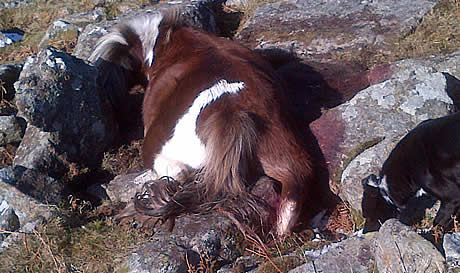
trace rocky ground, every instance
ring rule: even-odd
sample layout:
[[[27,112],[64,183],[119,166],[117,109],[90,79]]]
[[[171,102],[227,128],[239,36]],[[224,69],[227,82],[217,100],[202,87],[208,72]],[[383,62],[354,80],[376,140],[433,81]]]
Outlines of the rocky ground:
[[[458,110],[460,102],[460,9],[458,0],[366,1],[255,0],[225,1],[200,0],[196,1],[81,1],[71,8],[45,9],[47,1],[8,1],[0,3],[0,23],[3,29],[0,38],[0,79],[2,95],[0,122],[1,169],[0,176],[0,272],[64,272],[389,272],[460,272],[460,226],[442,235],[431,224],[436,207],[426,211],[426,217],[413,226],[407,226],[394,219],[385,222],[379,231],[363,235],[359,230],[362,226],[361,207],[362,194],[361,179],[378,171],[397,142],[421,121],[446,115]],[[307,120],[324,178],[343,201],[325,228],[307,229],[281,241],[267,239],[265,246],[250,235],[243,236],[225,215],[188,215],[177,219],[171,232],[165,225],[153,228],[147,233],[130,229],[126,231],[111,218],[120,203],[127,202],[145,181],[139,157],[142,130],[139,125],[141,90],[134,90],[125,106],[134,114],[130,117],[117,117],[106,93],[98,84],[97,69],[86,61],[98,39],[119,20],[135,17],[152,9],[167,8],[173,5],[180,6],[184,17],[190,24],[236,40],[258,52],[268,60],[288,82],[293,108]],[[33,8],[46,23],[31,23],[21,29],[13,25],[29,19],[24,11],[19,19],[15,17],[15,10]]]

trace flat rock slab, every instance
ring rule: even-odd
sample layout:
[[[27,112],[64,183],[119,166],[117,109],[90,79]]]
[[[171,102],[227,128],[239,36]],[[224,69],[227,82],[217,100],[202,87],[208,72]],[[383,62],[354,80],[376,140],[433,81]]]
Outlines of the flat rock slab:
[[[367,47],[374,47],[380,51],[385,52],[391,44],[393,39],[415,27],[426,13],[431,10],[438,1],[434,0],[417,0],[413,1],[405,0],[364,1],[348,0],[339,1],[289,0],[265,4],[257,9],[244,26],[239,35],[239,39],[254,48],[281,48],[294,53],[301,57],[312,57],[319,60],[334,58],[334,54],[357,54]]]
[[[291,273],[305,273],[328,272],[346,272],[363,273],[372,272],[375,267],[375,259],[374,255],[375,249],[373,242],[375,240],[376,234],[368,234],[364,236],[355,236],[341,242],[332,244],[321,249],[313,251],[306,251],[303,255],[311,261],[288,272]]]
[[[101,185],[107,196],[110,201],[114,202],[128,202],[134,197],[136,193],[141,191],[143,185],[148,182],[158,179],[158,177],[150,170],[135,173],[120,175],[116,176],[113,180],[108,183]]]
[[[394,40],[417,26],[425,14],[431,10],[438,1],[434,0],[400,1],[391,0],[377,1],[365,1],[347,0],[341,1],[290,0],[286,1],[273,1],[258,8],[247,21],[236,38],[250,48],[256,49],[264,55],[294,55],[298,62],[311,67],[316,73],[304,71],[302,78],[309,79],[320,76],[322,80],[319,85],[321,89],[327,89],[325,85],[336,92],[338,97],[334,98],[327,94],[321,98],[327,102],[320,106],[336,105],[349,99],[359,91],[373,84],[387,79],[391,74],[382,61],[391,54],[391,48]],[[288,73],[298,74],[301,70],[293,68]],[[374,66],[379,63],[384,66]],[[310,85],[316,85],[313,81]]]
[[[429,242],[413,231],[409,227],[402,224],[397,219],[390,219],[383,224],[379,231],[375,242],[376,252],[376,260],[378,272],[382,273],[399,272],[416,272],[439,273],[445,272],[445,260],[441,253]]]

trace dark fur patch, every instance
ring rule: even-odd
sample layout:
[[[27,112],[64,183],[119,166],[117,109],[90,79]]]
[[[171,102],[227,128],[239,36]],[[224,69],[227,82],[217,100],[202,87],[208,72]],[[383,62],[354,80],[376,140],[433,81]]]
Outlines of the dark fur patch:
[[[378,223],[382,223],[389,218],[395,216],[393,212],[397,209],[401,210],[407,207],[416,197],[417,192],[422,189],[432,197],[442,202],[434,222],[450,230],[453,226],[453,217],[460,218],[460,112],[444,117],[422,122],[402,139],[393,150],[383,165],[379,180],[385,177],[387,186],[386,192],[394,204],[393,208],[384,199],[385,194],[371,187],[368,182],[369,178],[365,179],[363,183],[365,194],[363,201],[363,212],[365,212],[366,222],[373,223],[374,227]]]

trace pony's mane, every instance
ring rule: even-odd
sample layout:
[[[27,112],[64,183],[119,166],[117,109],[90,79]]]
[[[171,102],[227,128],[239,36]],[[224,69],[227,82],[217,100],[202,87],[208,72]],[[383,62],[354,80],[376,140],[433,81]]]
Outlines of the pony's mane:
[[[125,21],[117,25],[111,30],[109,34],[105,35],[99,40],[95,49],[88,60],[94,64],[100,58],[118,65],[129,70],[138,70],[140,63],[137,61],[142,60],[142,63],[149,67],[153,65],[154,60],[156,43],[160,34],[162,35],[162,43],[168,43],[170,35],[175,28],[185,25],[180,15],[180,8],[172,8],[168,9],[163,9],[149,13],[133,19]]]

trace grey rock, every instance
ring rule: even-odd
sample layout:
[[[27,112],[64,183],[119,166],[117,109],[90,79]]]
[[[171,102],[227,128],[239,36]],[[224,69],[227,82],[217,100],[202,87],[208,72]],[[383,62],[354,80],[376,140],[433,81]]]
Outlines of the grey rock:
[[[7,210],[14,211],[14,215],[11,213],[11,230],[23,232],[32,232],[36,225],[51,217],[55,211],[52,206],[45,205],[36,201],[36,200],[25,194],[13,186],[15,179],[14,170],[10,167],[0,169],[0,204],[3,204],[3,208],[8,207]],[[18,234],[12,234],[0,243],[0,252],[7,248],[8,246],[18,238]]]
[[[438,273],[445,272],[445,259],[437,249],[428,241],[423,238],[415,232],[395,219],[390,219],[385,222],[379,230],[375,244],[375,254],[378,272],[382,273],[397,272],[436,272]]]
[[[374,272],[375,264],[375,256],[374,258],[375,248],[373,242],[376,236],[375,234],[368,234],[364,235],[351,237],[343,241],[328,245],[318,250],[305,251],[302,255],[308,262],[288,272],[291,273],[305,273],[328,272],[352,272],[361,273]]]
[[[454,270],[460,270],[460,232],[455,232],[457,233],[448,233],[444,235],[443,244],[443,246],[446,258],[447,263],[449,268],[449,272],[457,272]]]
[[[87,12],[72,14],[64,18],[59,19],[53,22],[48,28],[40,43],[38,47],[42,49],[48,45],[50,41],[63,36],[66,33],[74,33],[76,38],[83,30],[85,26],[91,23],[95,23],[100,21],[106,18],[104,10],[101,8],[96,8]]]
[[[110,28],[117,23],[114,21],[107,21],[103,21],[98,23],[92,24],[87,25],[80,34],[78,38],[77,44],[74,49],[73,55],[79,58],[86,60],[90,57],[97,43],[102,36],[108,33]]]
[[[248,19],[237,36],[237,39],[250,48],[254,48],[276,65],[281,61],[288,62],[292,65],[285,74],[291,89],[302,87],[300,93],[306,94],[316,92],[321,105],[317,106],[319,112],[320,108],[331,108],[350,99],[359,91],[379,82],[386,80],[391,74],[387,64],[374,65],[387,57],[391,57],[393,41],[418,25],[423,15],[431,10],[438,0],[402,1],[385,0],[381,1],[364,1],[348,0],[340,1],[288,0],[286,1],[271,1],[260,6]],[[303,109],[313,109],[311,103]]]
[[[175,226],[173,232],[160,231],[154,235],[147,244],[134,251],[126,263],[130,273],[137,272],[162,272],[166,273],[183,272],[187,272],[188,267],[187,262],[196,267],[199,263],[201,258],[209,261],[214,260],[225,263],[228,263],[236,259],[241,254],[235,237],[236,232],[230,220],[222,216],[214,215],[200,216],[185,216],[176,220]]]
[[[59,202],[67,197],[64,184],[60,181],[50,176],[46,173],[38,171],[34,169],[28,169],[21,166],[17,166],[13,168],[14,172],[14,182],[12,185],[14,186],[22,192],[28,195],[45,204],[58,204]]]
[[[258,267],[261,263],[262,262],[256,258],[258,257],[252,256],[241,256],[236,259],[233,263],[226,265],[225,265],[218,270],[217,273],[226,273],[245,272],[252,272],[256,271]],[[241,267],[242,271],[238,271],[234,269],[240,269]]]
[[[26,125],[24,120],[11,115],[9,116],[0,116],[0,146],[5,145],[11,143],[19,143],[24,135]]]
[[[15,92],[13,84],[16,82],[19,77],[20,72],[22,68],[22,65],[18,64],[1,64],[0,67],[0,79],[2,83],[2,89],[5,88],[2,91],[2,99],[4,99],[11,100],[14,96]]]
[[[106,194],[112,202],[128,202],[134,197],[136,193],[141,191],[143,185],[148,182],[154,180],[158,178],[151,170],[147,170],[142,172],[116,176],[113,180],[106,184],[102,184],[102,188],[104,189]]]
[[[96,83],[97,74],[93,67],[76,58],[53,49],[46,49],[27,61],[18,81],[15,85],[17,91],[16,96],[16,102],[18,109],[18,115],[24,118],[28,124],[23,138],[17,150],[14,160],[15,184],[19,189],[43,202],[57,203],[65,196],[63,183],[60,178],[71,170],[78,170],[87,167],[97,167],[102,159],[104,153],[113,142],[117,134],[117,128],[112,115],[112,110],[103,93]]]
[[[55,144],[60,142],[60,138],[58,134],[54,132],[44,132],[37,127],[29,124],[26,129],[24,136],[16,152],[13,164],[16,167],[31,169],[45,173],[51,173],[56,176],[63,175],[67,169],[63,158],[60,157],[55,145]]]
[[[433,67],[435,70],[450,74],[452,76],[458,79],[460,78],[460,67],[458,64],[460,57],[460,50],[451,54],[445,55],[441,55],[431,56],[417,60],[424,65]]]
[[[71,23],[63,19],[59,19],[51,24],[48,28],[39,44],[39,48],[43,49],[46,45],[48,45],[49,41],[54,39],[66,32],[77,32],[78,34],[79,28],[77,25]]]
[[[57,133],[44,132],[34,126],[29,124],[26,129],[24,136],[16,152],[13,164],[14,167],[12,179],[4,181],[16,187],[24,193],[37,199],[44,203],[58,203],[61,199],[65,197],[64,192],[64,187],[63,183],[49,176],[50,175],[57,177],[62,176],[66,171],[66,163],[56,150],[55,143],[59,143],[59,137]]]
[[[7,232],[13,232],[19,229],[19,219],[12,208],[10,206],[7,200],[4,200],[0,198],[0,231],[1,229],[0,236],[0,243],[10,234]]]
[[[375,47],[382,52],[388,51],[393,39],[413,28],[418,24],[420,20],[438,1],[434,0],[398,1],[391,0],[379,1],[357,1],[351,0],[339,1],[289,0],[268,3],[258,8],[245,24],[239,35],[240,39],[255,48],[265,49],[270,48],[283,49],[303,57],[312,57],[318,60],[333,57],[331,53],[342,55],[353,52],[357,53],[364,48]]]
[[[112,3],[121,2],[121,0],[93,0],[93,3],[96,5],[103,5],[108,3]]]
[[[97,7],[89,11],[78,13],[72,14],[64,18],[64,20],[78,26],[82,27],[90,23],[94,23],[106,19],[106,14],[104,8],[101,8]]]
[[[211,32],[216,32],[216,27],[215,16],[208,0],[196,0],[194,1],[173,1],[149,7],[139,10],[131,10],[120,15],[116,20],[108,21],[104,21],[86,26],[79,37],[78,41],[73,53],[77,57],[85,60],[89,58],[98,41],[103,35],[107,34],[110,28],[119,22],[148,14],[154,11],[164,9],[178,8],[183,19],[190,25],[204,29]]]
[[[33,125],[58,142],[44,143],[42,145],[52,145],[59,155],[65,155],[65,159],[71,162],[75,162],[88,166],[96,166],[102,158],[103,154],[112,143],[116,136],[116,126],[110,105],[101,89],[96,83],[97,73],[93,67],[74,57],[50,48],[42,51],[35,57],[27,59],[19,79],[15,84],[16,92],[16,103],[18,110],[18,116],[23,117],[29,125]]]
[[[334,183],[340,180],[341,197],[349,202],[354,209],[361,210],[362,189],[361,180],[366,176],[372,173],[378,173],[384,161],[400,139],[419,123],[427,119],[440,117],[449,114],[454,108],[452,99],[448,96],[449,92],[446,77],[442,72],[424,64],[427,63],[417,60],[405,60],[392,65],[393,76],[388,80],[363,90],[347,102],[326,112],[317,120],[310,125],[318,140],[320,146],[324,148],[323,153],[329,163],[330,174],[336,175]]]

